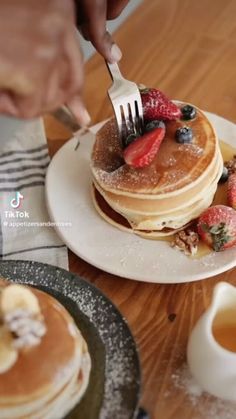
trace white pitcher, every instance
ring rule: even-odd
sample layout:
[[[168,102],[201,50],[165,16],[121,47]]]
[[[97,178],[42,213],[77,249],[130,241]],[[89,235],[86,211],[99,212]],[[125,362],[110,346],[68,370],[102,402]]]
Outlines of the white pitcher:
[[[211,305],[198,321],[191,334],[188,342],[187,355],[188,363],[192,374],[203,390],[207,391],[215,396],[228,400],[236,401],[236,288],[225,282],[220,282],[215,286]]]

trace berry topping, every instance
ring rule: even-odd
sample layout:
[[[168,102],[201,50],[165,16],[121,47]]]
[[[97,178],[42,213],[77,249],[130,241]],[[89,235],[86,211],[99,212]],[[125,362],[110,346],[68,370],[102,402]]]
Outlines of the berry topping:
[[[142,136],[137,139],[127,147],[124,151],[124,159],[127,164],[136,168],[141,168],[147,166],[152,162],[156,155],[164,138],[165,134],[165,128],[160,127],[146,133]]]
[[[138,411],[137,419],[150,419],[150,417],[146,410],[141,407],[140,407]]]
[[[144,115],[144,119],[147,121],[159,119],[164,120],[175,120],[181,117],[181,111],[179,107],[165,96],[161,91],[154,88],[145,88],[140,90],[143,107]]]
[[[138,138],[136,134],[132,133],[133,134],[129,134],[124,140],[123,138],[123,145],[125,149],[128,146]]]
[[[196,108],[192,107],[194,106],[188,105],[186,105],[181,108],[182,115],[182,119],[185,120],[191,120],[195,118],[197,113]]]
[[[163,121],[157,120],[152,120],[154,121],[150,121],[146,123],[145,128],[145,132],[147,132],[151,131],[156,128],[165,128],[165,125]]]
[[[226,166],[224,166],[223,169],[222,174],[219,180],[219,183],[224,183],[228,180],[229,174],[229,172]]]
[[[236,209],[236,174],[234,173],[229,176],[227,188],[227,197],[228,205],[234,209]]]
[[[192,129],[190,127],[184,126],[186,127],[181,127],[176,130],[175,138],[178,143],[190,143],[192,141],[193,135]]]
[[[198,233],[204,242],[218,252],[232,247],[236,244],[236,211],[228,206],[221,205],[217,205],[208,208],[200,217],[198,223]]]

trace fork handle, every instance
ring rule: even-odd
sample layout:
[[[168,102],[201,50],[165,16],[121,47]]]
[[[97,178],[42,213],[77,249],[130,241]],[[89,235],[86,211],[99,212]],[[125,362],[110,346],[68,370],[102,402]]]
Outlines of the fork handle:
[[[120,71],[119,67],[117,63],[108,63],[110,62],[105,61],[109,72],[111,77],[114,82],[117,80],[123,79],[123,77]]]

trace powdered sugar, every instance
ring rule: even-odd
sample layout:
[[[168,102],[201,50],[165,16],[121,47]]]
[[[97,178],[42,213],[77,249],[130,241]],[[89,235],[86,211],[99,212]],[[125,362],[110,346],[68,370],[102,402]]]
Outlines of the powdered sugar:
[[[192,143],[188,144],[183,144],[179,145],[178,150],[182,152],[184,151],[188,153],[189,156],[195,157],[199,157],[203,154],[204,150],[196,144]]]
[[[209,394],[204,392],[192,376],[186,363],[183,363],[180,368],[175,371],[171,376],[172,382],[172,388],[168,390],[165,395],[165,400],[170,399],[174,393],[176,397],[181,397],[182,401],[182,406],[186,406],[188,413],[191,409],[191,419],[235,419],[236,415],[236,403],[222,400],[214,397]]]

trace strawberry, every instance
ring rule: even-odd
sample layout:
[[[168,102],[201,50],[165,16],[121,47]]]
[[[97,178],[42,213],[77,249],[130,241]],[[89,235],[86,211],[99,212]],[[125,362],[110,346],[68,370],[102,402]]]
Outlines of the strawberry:
[[[236,245],[236,211],[232,208],[227,206],[221,205],[217,205],[208,208],[199,218],[197,227],[199,235],[205,243],[206,243],[216,251],[221,251]]]
[[[161,119],[162,120],[175,120],[181,117],[181,111],[179,107],[178,107],[164,95],[161,91],[154,88],[145,88],[140,90],[143,108],[144,115],[144,119],[147,120]]]
[[[146,133],[142,136],[137,139],[129,145],[128,145],[124,151],[124,159],[127,164],[136,168],[140,168],[146,166],[147,166],[151,163],[158,151],[163,139],[165,135],[165,125],[154,129]]]
[[[233,208],[236,209],[236,173],[234,173],[229,176],[227,188],[227,197],[228,205]]]

